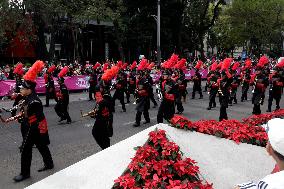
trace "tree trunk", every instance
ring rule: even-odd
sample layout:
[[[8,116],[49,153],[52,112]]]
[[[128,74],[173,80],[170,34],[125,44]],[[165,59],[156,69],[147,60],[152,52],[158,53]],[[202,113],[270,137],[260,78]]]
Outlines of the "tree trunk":
[[[54,26],[52,26],[51,31],[51,39],[50,43],[49,56],[49,62],[54,60],[55,48],[55,30]]]
[[[116,41],[118,46],[118,50],[120,55],[120,59],[124,61],[125,61],[125,58],[123,49],[121,37],[119,31],[119,26],[117,21],[114,21],[114,26]]]

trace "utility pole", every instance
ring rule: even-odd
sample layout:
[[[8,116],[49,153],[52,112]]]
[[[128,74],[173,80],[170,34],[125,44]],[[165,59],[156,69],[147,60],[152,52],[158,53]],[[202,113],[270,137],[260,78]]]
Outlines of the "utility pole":
[[[161,63],[161,51],[160,36],[160,20],[161,22],[160,17],[160,0],[156,0],[158,1],[157,4],[157,64],[160,65]]]

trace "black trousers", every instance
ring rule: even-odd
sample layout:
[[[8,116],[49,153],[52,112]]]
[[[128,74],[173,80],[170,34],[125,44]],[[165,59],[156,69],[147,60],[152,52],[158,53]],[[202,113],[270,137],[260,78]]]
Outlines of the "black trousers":
[[[235,104],[236,102],[237,104],[237,96],[236,98],[237,91],[232,91],[232,94],[231,92],[230,97],[229,104],[232,104],[233,100]]]
[[[93,95],[95,91],[95,86],[90,86],[88,91],[89,93],[89,100],[93,100]]]
[[[170,102],[165,100],[166,99],[163,99],[158,110],[157,118],[157,122],[159,123],[163,123],[163,119],[169,120],[174,116],[175,110],[175,106],[174,102]]]
[[[65,104],[57,103],[54,108],[56,113],[60,118],[65,119],[69,122],[71,122],[71,118],[68,112],[68,104]]]
[[[201,99],[203,96],[201,86],[195,86],[193,87],[192,98],[195,98],[195,93],[198,92],[200,96]]]
[[[142,112],[138,111],[137,110],[136,117],[136,122],[139,126],[140,124],[142,114]],[[143,113],[144,117],[146,121],[146,122],[150,122],[150,119],[148,110],[149,109],[143,111]]]
[[[280,97],[278,98],[273,98],[273,95],[271,94],[269,94],[268,105],[268,110],[271,111],[271,110],[273,99],[275,99],[276,103],[276,109],[280,109],[280,105],[279,105],[281,98]]]
[[[115,91],[114,95],[113,96],[113,102],[115,107],[115,101],[117,98],[120,102],[122,106],[122,109],[125,110],[126,110],[124,99],[124,91]]]
[[[220,112],[219,121],[222,121],[223,119],[227,120],[228,119],[227,112],[226,113],[227,106],[221,104],[220,108]]]
[[[92,134],[94,138],[97,143],[103,150],[109,147],[110,147],[110,139],[107,135],[101,134],[97,132],[96,133],[93,127]]]
[[[148,91],[150,91],[149,96],[150,100],[152,101],[155,106],[157,106],[157,103],[154,97],[153,88]]]
[[[261,111],[260,104],[254,104],[253,109],[253,110],[252,114],[257,115],[261,114]]]
[[[243,86],[242,88],[242,92],[241,101],[246,100],[247,100],[247,95],[249,88],[249,86]]]
[[[209,98],[209,107],[212,108],[212,107],[216,107],[216,97],[217,93],[210,93]]]
[[[50,151],[49,150],[48,145],[40,144],[42,143],[35,142],[31,139],[28,138],[26,141],[25,140],[22,147],[21,160],[21,174],[25,176],[31,175],[30,174],[30,170],[32,158],[32,153],[33,145],[35,144],[43,159],[44,165],[50,167],[54,166],[53,165],[53,162]]]

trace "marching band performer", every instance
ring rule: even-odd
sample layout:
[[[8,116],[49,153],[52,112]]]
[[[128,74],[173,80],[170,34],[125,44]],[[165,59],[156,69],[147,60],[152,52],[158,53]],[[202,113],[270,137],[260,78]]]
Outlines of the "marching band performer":
[[[218,86],[217,82],[218,78],[215,72],[217,68],[217,64],[215,61],[211,66],[210,70],[211,74],[212,75],[208,76],[209,80],[208,83],[209,93],[208,91],[209,95],[209,105],[207,109],[207,110],[211,110],[211,109],[216,107],[216,101],[215,101],[217,93],[218,93]]]
[[[98,77],[96,72],[97,68],[99,68],[101,66],[100,63],[97,62],[92,68],[90,71],[91,73],[89,75],[90,79],[89,80],[89,101],[92,101],[93,99],[93,94],[95,93],[95,89],[97,85]]]
[[[195,93],[198,92],[200,96],[199,100],[200,99],[204,98],[203,97],[201,86],[201,82],[202,78],[200,73],[199,72],[199,71],[203,64],[203,62],[199,60],[197,63],[197,65],[195,67],[195,74],[192,78],[193,82],[193,86],[192,99],[195,99]]]
[[[95,120],[95,122],[92,130],[92,134],[97,143],[102,149],[107,149],[110,145],[110,138],[108,138],[113,136],[113,114],[114,108],[112,100],[110,93],[110,87],[111,81],[117,74],[119,70],[118,66],[114,66],[110,69],[106,70],[104,74],[102,76],[100,83],[97,85],[95,95],[96,105],[92,112],[87,113],[89,114],[82,115],[83,117],[88,116],[92,116]]]
[[[19,175],[14,177],[14,182],[19,182],[24,180],[30,177],[30,169],[32,157],[32,151],[33,145],[35,145],[43,158],[44,163],[44,167],[38,170],[39,172],[54,168],[52,157],[48,147],[50,142],[48,133],[47,122],[43,112],[43,107],[41,102],[35,92],[37,74],[43,70],[45,64],[41,61],[36,61],[26,74],[23,76],[24,80],[23,84],[20,89],[20,92],[24,99],[24,103],[21,107],[21,111],[18,115],[13,118],[6,119],[6,122],[15,120],[16,119],[20,119],[21,125],[22,130],[23,128],[24,139],[22,144],[21,153],[21,171]]]
[[[22,80],[23,75],[24,75],[23,65],[20,61],[16,66],[13,72],[15,75],[16,84],[15,87],[14,92],[10,98],[15,100],[13,104],[13,107],[17,106],[19,102],[23,99],[23,97],[20,93],[20,86],[21,86],[23,81]],[[16,109],[11,112],[12,116],[15,116],[17,111]]]
[[[123,112],[126,112],[126,109],[124,99],[124,93],[126,85],[124,74],[120,71],[117,76],[116,81],[115,88],[115,92],[113,96],[113,100],[115,104],[115,100],[118,99],[120,102],[121,103]]]
[[[174,82],[171,78],[171,73],[170,71],[166,69],[163,73],[162,77],[163,77],[162,87],[161,88],[163,96],[159,109],[158,108],[157,121],[159,123],[163,123],[163,119],[169,120],[174,116],[175,110],[175,100],[176,92],[177,90],[175,86],[176,86]]]
[[[133,126],[136,127],[140,126],[140,124],[142,113],[143,113],[145,120],[146,121],[142,123],[145,124],[150,123],[150,119],[148,109],[149,111],[150,105],[150,99],[149,94],[150,96],[150,90],[151,90],[149,85],[148,79],[146,75],[143,75],[147,65],[143,63],[148,61],[145,59],[144,61],[143,59],[137,69],[136,89],[136,112],[137,110],[136,115],[135,122]]]
[[[241,102],[244,102],[242,101],[247,100],[247,95],[249,88],[251,76],[250,72],[251,74],[251,67],[252,63],[250,59],[247,59],[245,62],[245,64],[243,68],[243,74],[242,72],[241,77],[242,83],[241,81],[242,91]]]
[[[136,69],[137,63],[135,60],[130,67],[130,73],[128,74],[127,83],[128,87],[126,88],[128,88],[127,95],[127,101],[129,104],[130,100],[130,94],[136,95],[135,94],[136,82]]]
[[[69,96],[69,92],[65,84],[64,83],[64,77],[68,72],[69,70],[67,66],[65,66],[60,72],[58,75],[58,82],[60,86],[60,90],[56,93],[56,101],[57,103],[54,108],[56,113],[60,118],[59,122],[61,122],[65,120],[67,120],[67,124],[69,124],[71,123],[71,119],[69,113],[68,114]]]
[[[232,82],[230,88],[230,94],[229,105],[233,105],[232,104],[234,100],[234,104],[237,104],[237,92],[240,82],[240,77],[241,76],[237,75],[237,70],[240,64],[238,63],[240,62],[235,62],[231,70],[232,70]]]
[[[221,71],[221,78],[217,81],[219,88],[218,90],[219,94],[220,108],[220,112],[219,121],[222,121],[223,119],[227,120],[228,118],[226,110],[227,110],[229,101],[229,94],[230,96],[229,88],[231,84],[231,81],[232,77],[228,70],[232,61],[233,61],[232,58],[227,58],[223,61]]]
[[[262,73],[264,66],[268,60],[269,59],[261,58],[258,63],[256,68],[256,72],[251,78],[250,84],[252,85],[253,89],[252,94],[253,92],[252,101],[253,106],[253,110],[252,114],[258,115],[262,113],[261,112],[260,105],[261,105],[263,101],[263,97],[265,93],[266,87],[267,87],[269,82],[267,77]]]
[[[271,74],[269,78],[270,88],[269,87],[269,92],[268,107],[267,112],[271,112],[271,108],[273,100],[274,98],[276,102],[276,110],[280,109],[280,105],[279,104],[280,102],[283,89],[284,79],[283,74],[284,60],[283,60],[277,64],[274,69],[274,73]]]
[[[154,63],[151,63],[145,70],[145,77],[146,77],[149,88],[148,91],[149,89],[149,97],[151,101],[152,101],[154,105],[153,108],[156,108],[158,105],[154,97],[153,86],[154,84],[153,79],[150,74],[151,71],[154,66]]]
[[[55,92],[56,94],[55,87],[53,77],[52,75],[56,68],[55,64],[54,66],[53,64],[47,71],[45,75],[44,76],[46,88],[46,102],[45,107],[49,107],[49,99],[55,99]]]

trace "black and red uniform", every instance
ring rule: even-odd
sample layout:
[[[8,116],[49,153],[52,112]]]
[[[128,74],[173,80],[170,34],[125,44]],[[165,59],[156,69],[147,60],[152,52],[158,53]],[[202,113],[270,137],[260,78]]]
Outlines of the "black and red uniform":
[[[160,105],[157,116],[157,122],[159,123],[163,123],[163,119],[169,120],[174,116],[175,110],[175,105],[176,91],[177,91],[175,82],[170,78],[168,78],[162,82],[161,90],[163,95],[163,98]]]
[[[50,143],[48,131],[47,122],[45,116],[43,112],[43,107],[41,102],[35,92],[34,92],[28,96],[24,97],[25,102],[23,106],[21,111],[24,112],[24,116],[21,121],[21,126],[24,138],[23,140],[21,152],[21,175],[25,177],[29,177],[32,157],[32,150],[34,144],[39,151],[43,159],[44,163],[44,168],[38,171],[53,168],[53,161],[48,146]]]

